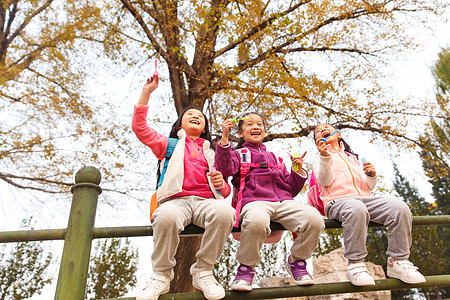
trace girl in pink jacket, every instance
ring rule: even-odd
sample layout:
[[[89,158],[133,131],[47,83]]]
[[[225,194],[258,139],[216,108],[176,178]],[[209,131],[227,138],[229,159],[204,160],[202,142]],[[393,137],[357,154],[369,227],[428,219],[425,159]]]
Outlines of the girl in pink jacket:
[[[188,107],[181,114],[171,129],[170,137],[178,140],[168,163],[162,184],[157,188],[157,197],[159,205],[153,215],[153,233],[154,249],[152,255],[153,274],[143,289],[138,292],[136,300],[156,300],[160,295],[169,292],[170,282],[174,278],[175,255],[179,241],[179,233],[188,225],[192,223],[205,229],[200,248],[196,255],[197,261],[192,265],[190,272],[193,277],[193,286],[202,291],[206,299],[221,299],[226,295],[223,288],[215,279],[212,272],[215,263],[222,253],[223,247],[232,229],[235,219],[235,210],[223,198],[229,195],[231,189],[220,172],[216,171],[214,165],[214,151],[210,147],[211,141],[207,118],[200,109],[193,107]],[[150,95],[158,86],[158,77],[154,76],[146,81],[139,100],[134,110],[132,128],[140,141],[149,147],[159,160],[164,160],[168,144],[168,138],[149,127],[146,121],[149,108],[148,103]]]
[[[412,215],[406,203],[399,199],[382,196],[371,196],[371,191],[376,185],[377,174],[374,166],[369,162],[360,163],[358,157],[343,140],[340,132],[330,124],[320,124],[315,128],[314,139],[319,152],[313,162],[313,171],[320,190],[320,198],[324,204],[326,216],[331,219],[336,219],[342,222],[344,245],[344,256],[348,259],[347,276],[351,283],[357,286],[375,285],[374,279],[365,266],[364,260],[367,255],[366,242],[368,225],[370,221],[385,225],[388,230],[388,247],[387,251],[390,256],[387,262],[387,275],[411,284],[422,283],[426,281],[424,277],[412,263],[408,261],[411,245]]]

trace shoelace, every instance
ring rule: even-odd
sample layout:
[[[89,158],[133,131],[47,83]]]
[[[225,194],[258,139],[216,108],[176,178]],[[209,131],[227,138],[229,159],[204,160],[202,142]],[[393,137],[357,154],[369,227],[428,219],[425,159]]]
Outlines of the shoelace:
[[[291,266],[291,271],[293,275],[294,278],[297,278],[302,276],[309,275],[309,274],[306,269],[306,265],[305,261],[301,260],[297,260],[293,262],[289,262],[290,268]]]
[[[199,278],[204,282],[204,284],[208,286],[213,285],[217,286],[219,285],[215,279],[212,274],[209,274],[205,275]]]
[[[154,278],[149,278],[145,283],[145,287],[143,288],[144,290],[149,288],[152,287],[156,289],[160,289],[164,282]]]

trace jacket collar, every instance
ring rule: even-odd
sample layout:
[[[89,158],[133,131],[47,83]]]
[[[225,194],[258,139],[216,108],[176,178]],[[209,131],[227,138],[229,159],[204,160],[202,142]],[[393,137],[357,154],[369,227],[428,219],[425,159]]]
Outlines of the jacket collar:
[[[266,146],[262,143],[258,145],[259,144],[256,144],[248,142],[244,142],[243,146],[241,147],[243,147],[255,150],[256,151],[266,151]]]
[[[345,152],[344,149],[345,149],[343,143],[340,143],[340,147],[337,149],[336,149],[330,145],[327,145],[327,149],[329,152],[336,153],[341,153],[341,154]]]
[[[180,129],[177,133],[178,138],[181,139],[186,140],[186,138],[188,138],[192,139],[187,134],[184,129]],[[201,139],[203,142],[203,148],[207,147],[208,149],[210,146],[210,145],[209,141],[202,139],[204,138],[198,138]]]

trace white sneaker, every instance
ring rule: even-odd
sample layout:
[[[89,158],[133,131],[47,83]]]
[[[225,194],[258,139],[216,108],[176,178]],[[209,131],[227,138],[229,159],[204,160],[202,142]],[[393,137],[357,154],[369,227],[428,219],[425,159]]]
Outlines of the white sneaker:
[[[411,284],[415,284],[427,282],[426,281],[425,277],[418,271],[418,267],[414,266],[414,264],[407,260],[394,260],[393,258],[389,257],[387,261],[387,276],[398,279],[406,283]]]
[[[366,267],[364,262],[360,262],[362,263],[353,263],[348,265],[347,268],[347,277],[353,285],[358,286],[371,286],[375,285],[375,282],[372,276]]]
[[[213,275],[212,270],[205,271],[201,271],[193,268],[195,266],[192,266],[190,271],[193,277],[193,287],[202,291],[206,299],[210,300],[214,300],[221,299],[225,297],[225,291],[223,287],[217,282]]]
[[[150,279],[146,283],[144,288],[138,292],[137,297],[136,295],[136,300],[157,300],[161,294],[165,294],[169,292],[170,286],[170,281],[167,277],[157,274],[153,273]]]

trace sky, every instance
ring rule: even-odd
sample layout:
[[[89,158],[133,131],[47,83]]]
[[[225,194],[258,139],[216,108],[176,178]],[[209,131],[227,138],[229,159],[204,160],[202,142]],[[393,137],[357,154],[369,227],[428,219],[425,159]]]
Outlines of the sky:
[[[434,63],[441,48],[450,47],[450,21],[440,26],[436,26],[433,31],[423,31],[421,36],[422,46],[413,52],[405,55],[402,60],[397,61],[390,66],[393,72],[392,84],[400,96],[413,96],[418,99],[434,99],[434,80],[430,70]],[[388,149],[382,149],[375,147],[367,147],[369,137],[362,135],[353,135],[346,138],[356,152],[362,154],[378,168],[376,169],[384,175],[388,183],[392,177],[392,161],[398,164],[400,171],[418,187],[421,194],[426,196],[427,200],[432,201],[430,194],[431,190],[422,171],[420,159],[416,153],[403,151],[400,155]],[[146,75],[131,72],[119,78],[113,76],[99,78],[96,85],[104,88],[96,90],[101,96],[110,99],[124,99],[121,103],[124,115],[131,115],[133,106],[137,101],[143,81]],[[22,191],[18,192],[11,189],[0,181],[0,220],[4,220],[0,226],[0,230],[18,230],[20,220],[26,217],[30,212],[26,198],[32,195]],[[124,226],[139,226],[148,224],[148,203],[143,203],[135,204],[121,215],[112,219],[111,215],[118,216],[112,207],[104,204],[99,204],[95,227]],[[52,221],[47,228],[63,228],[67,223],[70,201],[61,201],[54,207],[45,207],[39,216],[49,216]],[[150,270],[151,238],[147,237],[131,239],[134,244],[139,245],[140,261],[138,277],[145,277]],[[56,282],[56,277],[54,282],[44,290],[42,295],[33,297],[32,300],[53,299]],[[315,151],[312,143],[298,145],[294,142],[289,142],[293,148],[298,147],[307,150],[310,155]],[[51,242],[55,257],[60,256],[63,242]],[[167,93],[169,86],[162,84],[152,97],[159,97]],[[269,145],[275,149],[281,149],[286,146],[274,141]],[[287,150],[279,154],[285,161],[289,161]],[[59,264],[52,266],[54,274],[58,274]],[[153,65],[150,64],[148,72],[153,73]],[[71,195],[65,195],[64,198],[70,199]],[[14,201],[4,201],[7,199],[14,199]],[[45,200],[37,200],[42,201],[45,205]],[[312,161],[312,155],[309,156]]]

